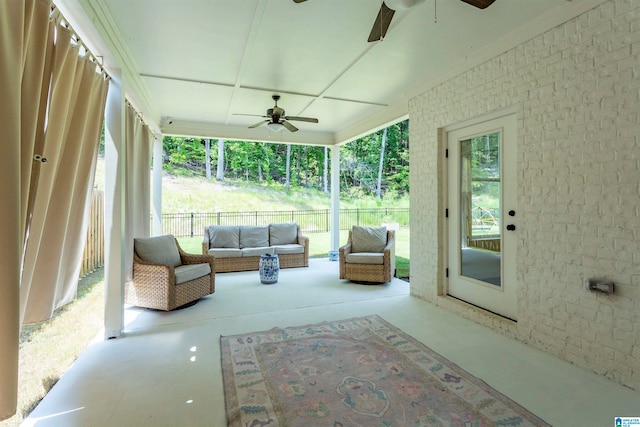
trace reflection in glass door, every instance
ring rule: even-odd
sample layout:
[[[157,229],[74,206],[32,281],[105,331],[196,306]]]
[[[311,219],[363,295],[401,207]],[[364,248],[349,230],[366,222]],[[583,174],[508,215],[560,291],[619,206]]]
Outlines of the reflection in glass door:
[[[459,211],[460,223],[460,271],[462,276],[500,287],[501,285],[501,226],[500,222],[501,202],[501,149],[500,132],[493,132],[460,141],[460,207]]]

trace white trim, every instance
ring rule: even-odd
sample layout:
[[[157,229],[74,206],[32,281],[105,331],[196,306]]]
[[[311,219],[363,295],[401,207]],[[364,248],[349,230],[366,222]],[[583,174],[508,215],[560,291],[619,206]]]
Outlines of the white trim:
[[[337,251],[340,245],[340,220],[339,222],[340,210],[340,150],[340,146],[333,146],[331,149],[331,207],[330,242],[332,251]]]
[[[109,87],[106,104],[105,117],[105,197],[104,205],[105,213],[104,233],[105,237],[104,245],[105,249],[105,296],[104,333],[105,339],[120,337],[124,326],[124,295],[125,267],[124,256],[126,249],[124,209],[125,157],[125,137],[124,133],[125,113],[125,103],[119,74],[111,72],[112,80]]]

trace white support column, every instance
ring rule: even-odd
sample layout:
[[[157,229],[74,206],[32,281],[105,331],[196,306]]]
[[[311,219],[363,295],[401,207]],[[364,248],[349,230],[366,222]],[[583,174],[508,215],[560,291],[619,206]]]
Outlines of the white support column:
[[[152,181],[153,201],[152,205],[153,217],[153,235],[158,236],[163,234],[162,223],[162,173],[163,159],[162,136],[156,136],[153,148],[153,168]]]
[[[330,226],[331,230],[330,234],[331,238],[331,251],[338,251],[340,244],[340,225],[339,221],[340,213],[340,148],[337,144],[331,147],[331,222]]]
[[[105,114],[105,234],[105,318],[104,323],[105,339],[119,337],[124,329],[124,293],[125,269],[124,254],[126,254],[125,223],[125,167],[126,163],[125,136],[125,118],[124,96],[120,73],[109,72],[112,78],[108,91]]]

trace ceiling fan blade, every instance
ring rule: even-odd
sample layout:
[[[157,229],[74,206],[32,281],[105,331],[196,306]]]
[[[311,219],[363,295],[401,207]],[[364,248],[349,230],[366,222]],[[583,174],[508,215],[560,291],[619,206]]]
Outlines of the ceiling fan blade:
[[[466,3],[481,9],[484,9],[491,5],[496,0],[460,0]]]
[[[383,2],[368,38],[368,42],[380,41],[385,37],[395,11],[387,7],[385,3]]]
[[[261,121],[251,126],[248,127],[251,128],[255,128],[262,125],[263,124],[267,123],[270,121],[268,120],[264,120],[262,121]]]
[[[285,116],[284,119],[287,120],[301,121],[314,123],[318,123],[318,119],[316,118],[301,117],[295,116]]]
[[[262,115],[252,114],[236,113],[231,114],[233,115],[250,116],[257,117],[270,118],[270,116]]]
[[[305,0],[292,0],[296,3],[301,3],[307,1]]]
[[[289,131],[294,132],[298,131],[298,128],[297,128],[293,125],[287,121],[284,120],[280,123],[285,127],[289,130]]]

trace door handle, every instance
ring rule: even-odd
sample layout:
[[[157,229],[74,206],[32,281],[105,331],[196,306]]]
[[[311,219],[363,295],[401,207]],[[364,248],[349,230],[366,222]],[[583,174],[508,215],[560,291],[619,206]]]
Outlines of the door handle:
[[[516,228],[517,227],[513,224],[508,224],[506,227],[507,230],[510,231],[514,231]]]

